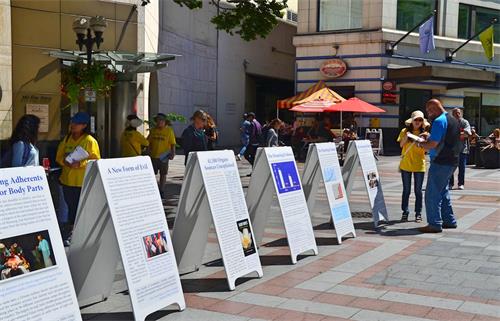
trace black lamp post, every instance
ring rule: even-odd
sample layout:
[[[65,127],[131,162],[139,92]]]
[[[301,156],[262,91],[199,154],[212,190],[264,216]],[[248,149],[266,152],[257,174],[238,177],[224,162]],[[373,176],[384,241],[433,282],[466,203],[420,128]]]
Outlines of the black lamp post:
[[[80,17],[74,20],[73,25],[73,30],[77,36],[76,45],[77,43],[81,52],[85,45],[87,60],[87,66],[90,66],[92,63],[92,58],[94,43],[98,49],[99,48],[104,39],[102,38],[103,33],[107,26],[106,19],[102,16],[96,16],[89,19],[84,17]],[[87,105],[87,111],[90,112],[91,103],[92,99],[86,97]],[[94,37],[91,36],[93,31]]]

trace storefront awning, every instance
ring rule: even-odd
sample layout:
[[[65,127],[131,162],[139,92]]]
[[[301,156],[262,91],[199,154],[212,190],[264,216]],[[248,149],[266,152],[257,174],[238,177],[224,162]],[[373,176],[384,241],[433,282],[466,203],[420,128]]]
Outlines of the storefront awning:
[[[444,67],[438,66],[422,66],[418,67],[392,68],[388,69],[388,78],[387,80],[399,83],[426,81],[432,80],[437,81],[443,81],[447,88],[448,89],[464,88],[472,86],[483,85],[494,85],[496,80],[496,76],[495,72],[489,71],[469,69]]]
[[[141,52],[133,53],[110,51],[93,52],[92,59],[98,62],[108,64],[108,67],[119,72],[128,73],[139,73],[152,72],[167,66],[169,60],[173,60],[181,55],[162,53],[158,54]],[[48,55],[62,60],[64,64],[69,65],[79,60],[86,60],[86,52],[82,51],[76,51],[57,50],[47,52]]]

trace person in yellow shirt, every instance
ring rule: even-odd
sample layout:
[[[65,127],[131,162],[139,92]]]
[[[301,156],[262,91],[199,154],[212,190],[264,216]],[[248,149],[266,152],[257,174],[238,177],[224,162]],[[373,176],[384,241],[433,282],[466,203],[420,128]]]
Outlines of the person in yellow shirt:
[[[100,153],[98,143],[89,133],[90,115],[84,112],[78,112],[71,118],[70,131],[66,137],[59,144],[56,156],[56,161],[62,168],[62,172],[60,178],[60,182],[62,186],[64,198],[68,208],[68,216],[67,229],[70,234],[65,237],[67,240],[71,233],[75,221],[80,195],[82,185],[88,160],[95,159],[100,159]],[[68,162],[67,157],[79,146],[88,153],[88,157],[82,160]]]
[[[400,168],[403,185],[402,202],[402,210],[403,212],[401,222],[407,222],[409,214],[409,198],[411,191],[411,186],[412,174],[414,178],[415,208],[415,222],[422,222],[421,210],[422,212],[422,187],[426,168],[425,161],[425,149],[417,146],[416,141],[407,136],[408,133],[418,136],[427,136],[430,125],[424,117],[424,113],[418,110],[411,113],[411,118],[405,121],[406,127],[402,129],[397,139],[402,149],[401,159],[399,167]]]
[[[168,171],[168,166],[169,160],[172,160],[175,156],[176,139],[175,134],[171,126],[168,125],[166,115],[162,113],[158,113],[154,118],[156,126],[150,130],[148,137],[150,157],[151,157],[155,176],[159,171],[160,176],[158,184],[160,192],[163,198],[163,191],[166,180],[166,176]]]
[[[144,122],[135,115],[128,115],[127,118],[127,126],[121,137],[121,157],[131,157],[138,156],[142,155],[143,148],[149,146],[149,142],[141,133],[137,131],[137,127],[139,127]]]

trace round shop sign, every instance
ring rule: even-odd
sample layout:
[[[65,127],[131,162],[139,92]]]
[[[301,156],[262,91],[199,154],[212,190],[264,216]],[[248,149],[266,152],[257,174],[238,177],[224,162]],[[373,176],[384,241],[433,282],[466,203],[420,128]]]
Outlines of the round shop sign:
[[[333,59],[325,61],[321,64],[320,69],[321,74],[326,77],[331,78],[337,78],[342,76],[346,73],[347,69],[347,65],[346,64],[343,60],[339,59]]]
[[[396,89],[396,85],[395,82],[391,81],[385,81],[384,83],[383,81],[382,88],[387,91],[392,91]]]

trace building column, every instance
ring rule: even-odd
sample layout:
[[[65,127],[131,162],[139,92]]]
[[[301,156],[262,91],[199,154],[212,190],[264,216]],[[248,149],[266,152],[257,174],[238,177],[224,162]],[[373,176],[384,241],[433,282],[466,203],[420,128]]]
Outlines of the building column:
[[[6,139],[10,137],[12,129],[12,52],[11,23],[11,9],[9,0],[0,0],[0,29],[4,32],[0,32],[0,140]]]

